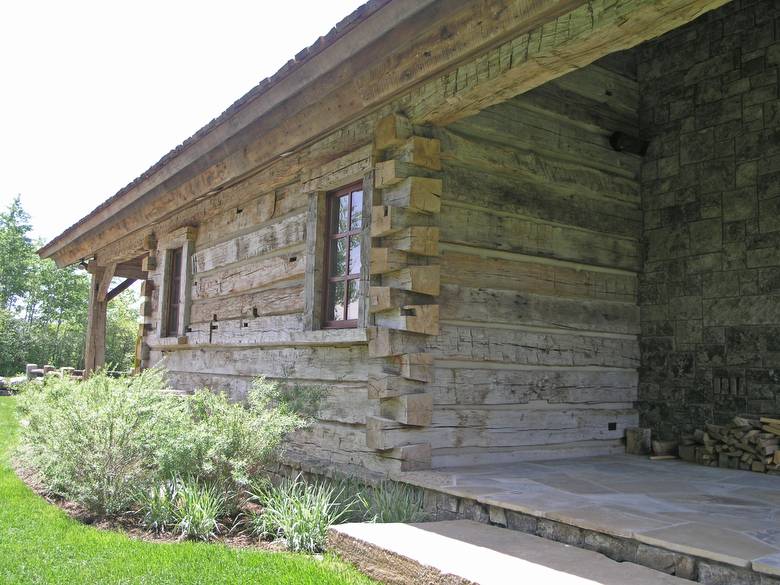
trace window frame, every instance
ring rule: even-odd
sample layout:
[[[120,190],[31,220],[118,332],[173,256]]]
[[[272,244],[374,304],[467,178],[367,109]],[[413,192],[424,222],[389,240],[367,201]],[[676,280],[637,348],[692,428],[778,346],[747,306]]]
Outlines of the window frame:
[[[192,258],[197,232],[197,228],[193,226],[185,226],[167,234],[157,248],[162,258],[162,264],[159,268],[159,294],[157,298],[157,335],[160,340],[175,340],[179,343],[185,343],[187,330],[189,326],[191,294],[191,285],[193,277],[192,264]],[[180,263],[178,274],[179,283],[178,312],[175,329],[169,326],[174,324],[171,320],[169,301],[173,293],[172,288],[173,251],[181,249]]]
[[[166,265],[167,269],[166,288],[162,316],[163,320],[163,337],[177,337],[180,333],[180,322],[183,305],[182,301],[183,269],[184,246],[166,249]],[[175,305],[175,321],[172,309]],[[178,263],[178,274],[176,274],[177,270]]]
[[[323,292],[321,301],[322,317],[321,327],[326,330],[359,328],[360,316],[362,303],[361,298],[364,294],[364,253],[363,249],[366,243],[364,236],[366,225],[366,193],[363,181],[357,181],[341,188],[325,193],[325,218],[322,287]],[[344,282],[344,311],[347,316],[349,293],[349,282],[357,282],[359,287],[357,303],[357,316],[353,319],[329,320],[328,316],[330,312],[331,302],[330,285],[335,282]],[[341,239],[346,241],[345,272],[344,276],[331,276],[333,242]],[[335,202],[345,196],[349,196],[349,214],[347,220],[347,231],[333,233]],[[357,238],[360,244],[361,266],[357,273],[349,273],[351,252],[350,242],[353,238]],[[353,193],[361,191],[361,223],[359,228],[350,230],[352,223],[352,215],[354,207],[352,201]]]

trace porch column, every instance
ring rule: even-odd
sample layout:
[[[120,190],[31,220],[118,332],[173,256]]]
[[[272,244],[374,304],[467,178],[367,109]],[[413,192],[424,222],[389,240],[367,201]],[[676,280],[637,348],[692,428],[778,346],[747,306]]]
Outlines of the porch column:
[[[116,266],[105,267],[95,265],[91,262],[88,269],[91,274],[88,317],[84,358],[84,367],[85,375],[105,365],[106,324],[108,299],[106,297],[110,283]]]

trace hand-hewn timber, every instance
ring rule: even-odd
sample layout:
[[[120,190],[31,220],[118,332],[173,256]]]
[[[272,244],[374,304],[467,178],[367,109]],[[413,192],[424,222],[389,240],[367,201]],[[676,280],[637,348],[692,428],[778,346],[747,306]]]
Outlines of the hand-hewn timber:
[[[287,451],[291,457],[324,459],[339,467],[389,471],[569,453],[600,453],[614,449],[625,427],[636,424],[637,369],[639,365],[637,277],[642,261],[639,156],[612,148],[613,133],[637,134],[639,94],[630,55],[618,63],[596,59],[678,26],[724,0],[621,0],[615,1],[457,0],[445,2],[393,0],[313,58],[297,64],[159,167],[42,252],[62,263],[93,257],[87,356],[92,368],[100,364],[111,275],[145,280],[140,365],[166,364],[176,387],[225,389],[241,400],[254,376],[265,375],[293,384],[323,385],[328,390],[314,426],[296,434]],[[328,192],[362,181],[364,193],[358,329],[323,329]],[[176,245],[184,248],[182,308],[175,332],[163,326],[171,274],[166,257]]]
[[[41,250],[63,264],[71,263],[127,233],[153,222],[209,193],[241,180],[279,155],[293,152],[301,146],[360,116],[362,112],[400,95],[397,101],[410,103],[413,123],[435,122],[441,124],[465,117],[588,64],[605,54],[632,46],[688,22],[700,14],[723,4],[726,0],[663,0],[627,0],[595,3],[575,1],[535,2],[528,0],[469,2],[460,1],[409,6],[407,12],[379,11],[389,31],[373,43],[370,50],[354,50],[378,29],[368,27],[357,29],[362,41],[341,44],[326,57],[313,58],[289,77],[310,82],[304,89],[299,85],[293,93],[284,94],[288,81],[241,111],[242,124],[235,118],[209,134],[161,169],[137,184],[59,239]],[[103,229],[74,241],[107,220],[113,223],[111,229]],[[126,207],[142,199],[144,208],[127,214]],[[227,155],[222,144],[230,137],[233,150]],[[274,99],[284,99],[285,108],[274,108]],[[337,65],[332,58],[340,49],[343,61]],[[330,69],[315,64],[330,58]]]

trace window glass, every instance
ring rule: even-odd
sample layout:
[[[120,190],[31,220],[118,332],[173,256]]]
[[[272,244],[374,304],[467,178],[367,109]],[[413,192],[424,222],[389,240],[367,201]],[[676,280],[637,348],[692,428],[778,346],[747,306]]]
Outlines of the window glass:
[[[336,192],[329,195],[328,209],[330,216],[328,223],[327,270],[327,277],[325,300],[325,327],[357,327],[360,286],[359,282],[361,266],[361,232],[363,228],[363,192],[360,184]]]
[[[182,254],[182,248],[177,248],[169,251],[169,260],[168,264],[169,276],[169,280],[168,295],[166,301],[166,313],[165,317],[166,329],[166,336],[177,336],[179,327],[179,317],[181,290]]]

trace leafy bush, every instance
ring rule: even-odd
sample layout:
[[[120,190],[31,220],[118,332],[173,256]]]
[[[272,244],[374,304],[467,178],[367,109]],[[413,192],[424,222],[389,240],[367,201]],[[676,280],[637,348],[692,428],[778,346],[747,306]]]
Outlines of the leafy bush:
[[[158,370],[148,370],[138,377],[114,379],[99,371],[82,383],[69,378],[47,377],[42,384],[28,384],[20,396],[19,409],[25,422],[21,432],[22,456],[41,476],[49,490],[78,502],[97,514],[113,514],[128,509],[138,492],[151,486],[157,473],[155,464],[157,453],[177,438],[171,434],[182,414],[181,403],[173,396],[160,391],[164,386],[164,375]]]
[[[201,485],[194,481],[189,481],[182,484],[176,493],[174,513],[176,521],[175,531],[184,537],[203,540],[208,540],[218,535],[224,527],[219,521],[226,514],[228,496],[222,489],[214,485]]]
[[[130,509],[140,493],[148,494],[139,503],[150,514],[149,523],[156,524],[158,512],[164,514],[165,497],[171,495],[153,491],[170,478],[191,478],[195,481],[219,487],[223,494],[238,492],[274,452],[286,434],[304,424],[304,419],[287,406],[273,407],[273,400],[279,393],[277,385],[260,379],[249,394],[248,407],[230,403],[225,396],[203,390],[190,397],[179,397],[166,390],[164,371],[151,369],[136,377],[113,379],[99,371],[83,382],[67,378],[48,378],[41,384],[29,384],[21,396],[19,407],[23,424],[21,435],[21,455],[37,471],[50,491],[80,503],[98,515],[111,515]]]
[[[225,395],[199,389],[194,395],[187,397],[183,404],[184,414],[174,431],[176,439],[161,449],[159,455],[160,472],[167,477],[193,477],[204,482],[224,486],[228,489],[238,489],[248,485],[252,476],[256,474],[260,466],[272,456],[286,434],[301,426],[304,422],[301,416],[288,408],[273,407],[272,398],[278,390],[278,384],[258,378],[249,394],[247,407],[230,402]]]
[[[317,552],[323,550],[329,526],[339,523],[348,513],[348,508],[339,503],[342,494],[335,486],[322,483],[307,483],[299,476],[295,478],[283,480],[279,486],[274,486],[266,481],[255,485],[253,492],[254,499],[263,507],[262,513],[254,516],[251,523],[256,534],[269,538],[283,538],[289,550],[297,552]]]

